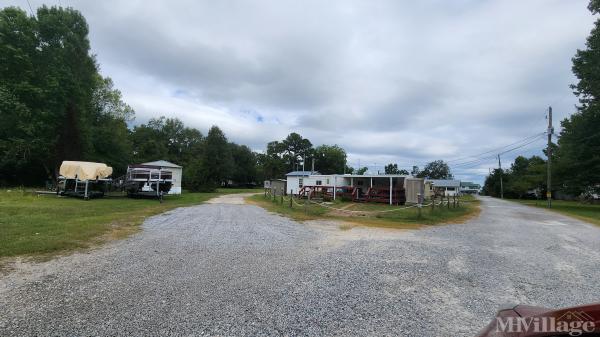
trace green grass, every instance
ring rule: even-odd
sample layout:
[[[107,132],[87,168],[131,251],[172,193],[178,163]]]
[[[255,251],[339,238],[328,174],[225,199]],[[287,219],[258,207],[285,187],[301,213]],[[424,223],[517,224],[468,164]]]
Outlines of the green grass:
[[[47,255],[91,246],[112,239],[124,237],[138,230],[139,226],[146,217],[158,214],[177,207],[199,204],[221,194],[238,192],[232,189],[219,190],[215,193],[186,193],[176,196],[166,196],[163,203],[150,199],[131,199],[123,197],[109,197],[87,201],[76,198],[58,197],[54,195],[36,195],[28,191],[14,190],[0,190],[0,258],[21,255]]]
[[[430,207],[423,207],[419,218],[418,208],[398,209],[404,206],[390,206],[385,204],[348,202],[336,201],[328,205],[335,208],[356,211],[352,213],[336,211],[318,205],[310,204],[306,207],[295,204],[290,208],[288,199],[281,204],[279,196],[275,202],[261,194],[247,198],[249,202],[260,206],[270,211],[278,213],[296,220],[308,220],[323,219],[340,220],[349,224],[380,227],[409,229],[427,225],[435,225],[447,223],[456,223],[464,221],[479,213],[479,202],[474,198],[469,196],[463,197],[459,207],[451,208],[437,206],[433,211]],[[296,201],[303,205],[303,200]],[[398,210],[390,212],[379,212],[392,210]]]
[[[596,225],[600,225],[600,204],[593,204],[583,203],[576,201],[552,200],[552,207],[550,210],[582,220],[592,223]],[[512,201],[531,206],[542,208],[547,208],[547,202],[544,200],[519,200],[513,199]]]

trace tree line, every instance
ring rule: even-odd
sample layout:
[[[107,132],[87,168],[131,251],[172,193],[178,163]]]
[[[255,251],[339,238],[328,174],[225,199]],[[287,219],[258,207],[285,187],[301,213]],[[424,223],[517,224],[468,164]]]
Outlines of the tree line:
[[[89,27],[81,13],[71,8],[41,6],[34,17],[13,6],[0,10],[0,122],[0,185],[39,185],[56,178],[62,160],[76,160],[102,162],[114,167],[113,178],[124,174],[128,164],[147,162],[162,159],[184,166],[183,188],[195,191],[213,190],[217,187],[230,184],[249,186],[270,178],[284,178],[286,173],[296,170],[315,170],[323,174],[346,173],[363,174],[367,172],[367,166],[356,169],[348,166],[346,150],[337,145],[320,145],[315,147],[310,140],[292,132],[285,139],[269,142],[263,153],[254,152],[249,147],[230,142],[222,130],[213,125],[206,135],[197,129],[186,126],[180,119],[162,117],[151,119],[145,123],[130,127],[135,118],[135,111],[124,102],[120,91],[115,88],[112,80],[100,74],[98,63],[90,50]],[[442,160],[429,163],[422,172],[415,167],[412,173],[421,177],[440,178],[452,177],[448,167]],[[407,170],[399,170],[396,163],[385,167],[386,174],[408,174]]]
[[[572,70],[578,81],[571,87],[579,102],[574,113],[560,122],[561,128],[557,143],[552,143],[550,157],[552,169],[552,186],[548,187],[546,181],[547,176],[546,165],[548,154],[545,149],[546,160],[536,155],[529,158],[518,157],[507,171],[494,170],[486,179],[484,186],[484,192],[493,196],[500,196],[500,175],[504,181],[504,192],[505,196],[522,198],[527,197],[544,196],[548,190],[556,197],[558,192],[564,196],[589,198],[600,193],[600,78],[598,70],[600,66],[600,18],[595,24],[586,42],[586,49],[578,50],[572,60]],[[595,15],[600,14],[600,0],[591,0],[587,8]]]

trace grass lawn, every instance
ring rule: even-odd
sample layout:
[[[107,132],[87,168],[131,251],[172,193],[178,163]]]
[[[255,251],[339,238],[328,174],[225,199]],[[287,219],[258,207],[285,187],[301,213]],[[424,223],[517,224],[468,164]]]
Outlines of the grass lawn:
[[[390,206],[386,204],[345,202],[339,201],[331,202],[328,206],[339,209],[358,211],[353,213],[338,211],[312,204],[305,208],[294,203],[292,208],[289,207],[289,198],[282,205],[278,197],[275,202],[261,194],[247,198],[248,202],[258,205],[270,211],[278,213],[296,220],[306,220],[323,219],[340,220],[349,224],[378,227],[410,229],[428,225],[463,222],[479,213],[479,201],[470,196],[463,197],[459,207],[447,209],[447,205],[443,207],[438,206],[432,211],[431,207],[424,207],[421,211],[421,217],[419,217],[417,208],[399,209],[404,206]],[[303,206],[304,200],[295,200]],[[379,212],[393,209],[399,210],[388,212]]]
[[[131,199],[124,197],[108,197],[86,201],[76,198],[58,197],[54,195],[36,195],[30,192],[16,189],[0,190],[0,258],[21,255],[50,255],[54,253],[87,247],[112,239],[124,237],[138,230],[140,225],[146,217],[158,214],[177,207],[199,204],[211,198],[226,193],[259,192],[263,189],[220,189],[213,193],[186,193],[176,196],[166,196],[163,203],[150,199]]]
[[[551,210],[556,212],[576,218],[598,225],[600,225],[600,204],[589,204],[576,201],[553,200]],[[518,202],[523,204],[547,209],[547,202],[544,200],[519,200],[513,199],[512,201]]]

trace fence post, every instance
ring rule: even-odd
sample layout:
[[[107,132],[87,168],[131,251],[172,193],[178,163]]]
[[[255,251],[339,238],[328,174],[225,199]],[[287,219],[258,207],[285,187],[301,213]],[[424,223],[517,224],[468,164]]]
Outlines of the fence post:
[[[460,195],[458,199],[457,197],[457,207],[460,207]]]
[[[309,213],[308,212],[308,198],[311,196],[307,196],[306,200],[305,198],[304,201],[304,206],[305,214]]]
[[[283,193],[281,193],[281,202],[280,202],[282,206],[283,204]]]
[[[293,208],[293,190],[292,188],[290,195],[289,194],[290,200],[290,206],[288,207]]]
[[[447,208],[450,209],[450,197],[448,194],[447,199]]]
[[[418,216],[419,220],[421,218],[421,214],[422,210],[421,211],[422,205],[422,199],[421,194],[417,194],[418,200],[418,206],[417,204],[418,212]]]
[[[433,195],[431,199],[431,209],[433,213],[435,206],[435,195]]]

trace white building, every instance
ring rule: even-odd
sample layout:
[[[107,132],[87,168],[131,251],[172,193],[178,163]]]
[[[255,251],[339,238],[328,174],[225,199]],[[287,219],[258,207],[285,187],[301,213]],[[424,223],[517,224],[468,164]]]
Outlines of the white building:
[[[304,171],[296,171],[286,174],[287,181],[286,192],[289,194],[296,195],[306,186],[320,186],[332,188],[334,200],[341,188],[346,187],[356,188],[359,194],[363,195],[371,188],[378,188],[389,191],[389,203],[393,204],[393,191],[398,190],[405,190],[406,202],[417,203],[417,194],[424,195],[424,180],[420,178],[414,178],[410,176],[400,175],[364,175],[342,174],[323,175],[318,172]]]
[[[182,192],[181,184],[182,178],[182,166],[163,160],[154,161],[145,163],[142,165],[149,165],[156,166],[167,169],[172,172],[172,186],[168,194],[181,194]]]
[[[438,179],[429,179],[425,182],[430,184],[432,190],[436,192],[437,195],[452,196],[460,194],[460,184],[461,184],[460,180]]]
[[[461,194],[479,194],[481,187],[480,185],[472,182],[461,182],[460,185],[460,190]]]

